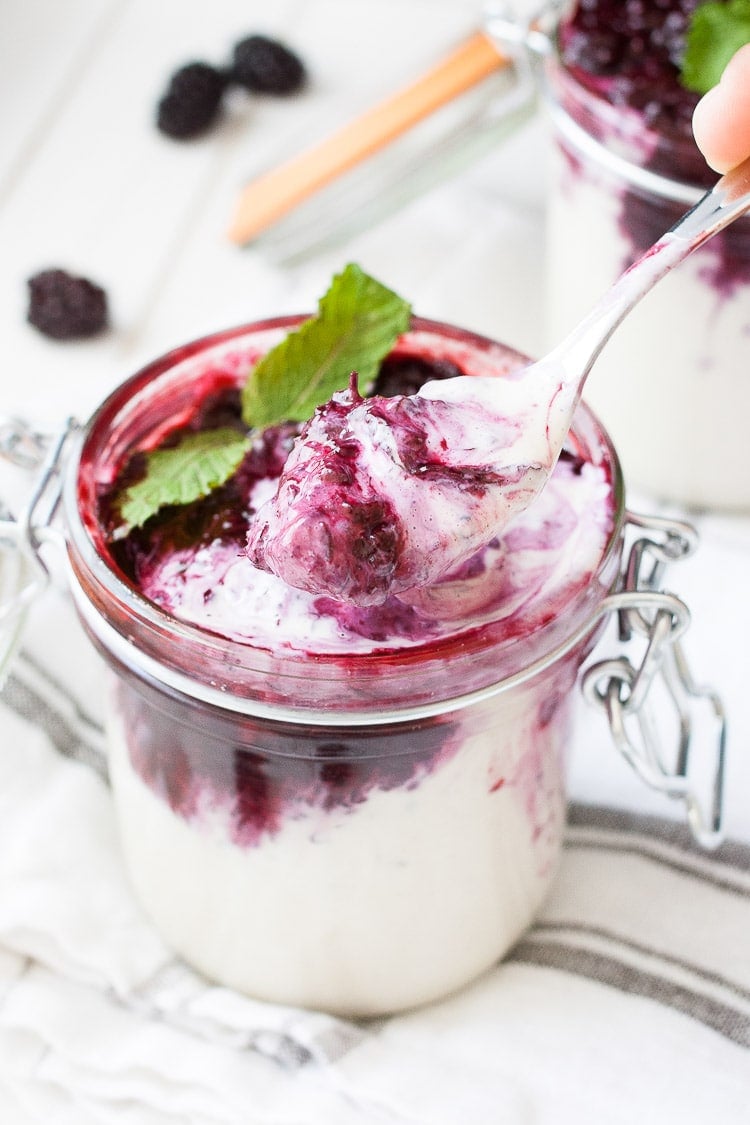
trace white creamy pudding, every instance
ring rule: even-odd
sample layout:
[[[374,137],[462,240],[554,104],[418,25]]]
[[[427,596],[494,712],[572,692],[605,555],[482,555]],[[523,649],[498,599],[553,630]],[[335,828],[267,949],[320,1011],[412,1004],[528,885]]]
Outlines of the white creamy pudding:
[[[339,732],[340,757],[324,758],[325,744],[314,749],[320,756],[295,765],[305,778],[298,792],[277,776],[285,764],[265,761],[242,771],[243,749],[232,747],[236,775],[224,785],[213,783],[212,770],[197,774],[179,796],[162,788],[163,779],[132,763],[134,702],[125,695],[111,730],[111,768],[125,854],[136,893],[168,942],[206,975],[260,998],[323,1009],[351,1016],[385,1013],[430,1001],[453,990],[494,964],[529,924],[546,893],[555,870],[564,820],[564,757],[569,721],[564,701],[545,726],[540,722],[541,692],[570,693],[570,676],[558,677],[513,699],[513,705],[419,732],[424,758],[413,750],[411,731],[391,736],[396,754],[405,754],[406,761],[347,759],[359,746]],[[263,798],[247,797],[243,785],[267,793],[274,785],[289,793],[267,819]],[[169,753],[180,760],[183,740],[194,743],[194,732],[173,722]],[[216,745],[228,773],[230,749]]]

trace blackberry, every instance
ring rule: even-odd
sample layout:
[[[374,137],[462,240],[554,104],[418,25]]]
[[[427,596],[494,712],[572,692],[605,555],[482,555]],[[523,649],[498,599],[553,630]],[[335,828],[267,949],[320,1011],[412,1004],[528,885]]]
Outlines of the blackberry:
[[[449,360],[441,359],[426,359],[416,356],[395,357],[390,355],[382,362],[372,393],[385,397],[414,394],[426,381],[453,378],[462,373],[458,367]]]
[[[74,276],[62,269],[54,268],[39,272],[28,280],[29,294],[28,322],[45,335],[60,340],[87,337],[97,334],[107,326],[108,320],[107,296],[104,290],[85,278]]]
[[[172,75],[166,92],[158,104],[157,113],[157,126],[161,132],[175,139],[188,139],[201,133],[213,124],[219,113],[222,98],[226,84],[226,78],[219,70],[204,62],[192,62],[180,68]]]
[[[252,92],[282,95],[294,93],[303,86],[306,80],[306,71],[301,61],[291,50],[281,43],[261,35],[253,35],[238,42],[234,47],[230,79]]]
[[[593,95],[617,106],[628,106],[640,115],[645,126],[653,133],[655,142],[644,158],[644,166],[653,172],[707,187],[711,181],[705,162],[696,148],[692,132],[692,114],[699,96],[683,86],[680,75],[686,37],[691,17],[700,0],[578,0],[559,27],[559,43],[562,62],[579,84]]]

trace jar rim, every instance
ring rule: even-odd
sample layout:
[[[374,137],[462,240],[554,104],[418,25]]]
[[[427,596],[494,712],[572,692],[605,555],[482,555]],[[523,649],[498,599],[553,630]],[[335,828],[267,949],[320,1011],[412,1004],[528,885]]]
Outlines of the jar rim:
[[[161,663],[145,652],[139,652],[137,671],[150,682],[184,697],[199,701],[219,710],[253,718],[323,727],[387,726],[420,721],[456,712],[487,701],[529,682],[585,643],[597,629],[608,612],[607,598],[603,597],[594,610],[559,644],[537,660],[499,681],[474,690],[427,702],[386,709],[345,710],[317,709],[235,695],[207,685]],[[131,650],[127,639],[96,613],[92,605],[75,582],[72,586],[73,600],[84,623],[110,653],[126,667]]]
[[[618,457],[606,432],[587,406],[582,404],[575,428],[588,426],[611,472],[613,501],[612,527],[595,569],[606,579],[604,592],[586,589],[573,624],[565,631],[558,629],[539,656],[506,674],[446,698],[427,693],[424,698],[400,698],[394,707],[374,687],[375,678],[394,682],[423,667],[427,660],[461,663],[468,655],[487,652],[491,645],[480,636],[483,626],[421,645],[347,657],[356,670],[352,675],[342,671],[342,654],[301,653],[276,659],[259,646],[228,639],[178,619],[141,595],[101,553],[79,507],[79,478],[84,452],[93,435],[108,427],[126,402],[137,402],[150,382],[163,372],[173,370],[187,355],[200,354],[266,330],[289,329],[305,317],[286,315],[217,332],[170,351],[143,368],[107,397],[78,435],[67,462],[63,486],[63,502],[69,539],[68,550],[74,600],[85,627],[98,645],[128,667],[176,692],[236,713],[328,725],[354,725],[419,719],[465,707],[532,678],[583,640],[596,627],[602,599],[610,589],[617,571],[625,516],[624,489]],[[409,336],[424,333],[489,352],[495,348],[517,362],[526,358],[488,337],[436,321],[414,316]],[[330,707],[296,697],[302,682],[309,677],[321,688],[336,689],[337,710],[342,690],[348,689],[352,699],[334,716]],[[187,648],[208,661],[222,660],[219,675],[206,678],[190,674],[183,662]],[[238,688],[237,677],[263,680],[264,689],[246,693]],[[167,642],[178,652],[178,662],[159,660],[159,646]],[[146,632],[148,642],[134,642],[135,627]],[[273,678],[273,691],[267,692],[268,677]],[[467,642],[469,631],[478,634]]]

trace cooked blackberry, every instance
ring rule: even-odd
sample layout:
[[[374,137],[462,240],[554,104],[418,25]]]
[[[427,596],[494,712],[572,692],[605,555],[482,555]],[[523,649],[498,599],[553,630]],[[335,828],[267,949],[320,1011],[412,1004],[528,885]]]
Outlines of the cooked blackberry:
[[[85,278],[74,276],[62,269],[52,268],[40,272],[29,279],[29,303],[27,320],[45,335],[60,340],[92,336],[104,329],[108,321],[107,297],[103,289]]]
[[[300,59],[282,43],[261,35],[253,35],[238,42],[234,49],[230,76],[231,80],[253,92],[280,95],[291,94],[301,88],[306,80],[306,71]]]
[[[220,110],[222,97],[226,84],[226,77],[219,70],[203,62],[192,62],[182,67],[172,75],[166,92],[160,101],[157,110],[157,126],[162,132],[175,139],[188,139],[203,132],[215,122]]]
[[[462,374],[459,368],[447,359],[431,359],[427,360],[417,356],[389,356],[382,362],[372,393],[386,397],[415,394],[426,381],[452,378]]]
[[[647,3],[643,0],[580,0],[561,23],[559,33],[562,60],[581,84],[616,105],[629,105],[643,113],[647,123],[666,135],[692,140],[691,119],[697,96],[682,86],[679,75],[689,21],[699,0],[660,0],[656,3]]]

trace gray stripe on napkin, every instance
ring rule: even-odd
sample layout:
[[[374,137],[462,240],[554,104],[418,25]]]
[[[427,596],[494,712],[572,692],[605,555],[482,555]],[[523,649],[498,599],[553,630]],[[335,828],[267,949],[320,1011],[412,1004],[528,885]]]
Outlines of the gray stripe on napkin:
[[[565,943],[535,939],[533,930],[529,937],[521,941],[509,955],[508,960],[550,969],[560,970],[593,980],[621,991],[647,998],[674,1009],[702,1023],[738,1045],[750,1048],[750,1017],[727,1004],[659,975],[595,951],[578,948]]]
[[[297,1070],[312,1064],[329,1065],[340,1060],[371,1034],[371,1028],[324,1013],[271,1004],[265,1005],[236,994],[230,1007],[222,1012],[221,997],[224,990],[176,957],[159,969],[153,977],[126,995],[110,989],[108,993],[111,1002],[209,1042],[238,1050],[249,1050],[264,1056],[286,1070]]]
[[[101,749],[84,736],[73,724],[40,693],[14,673],[10,673],[0,693],[0,700],[19,716],[36,726],[45,734],[58,752],[67,757],[90,767],[104,780],[109,780],[106,759]]]
[[[715,850],[709,853],[700,849],[691,836],[688,826],[684,822],[613,808],[574,803],[569,804],[567,821],[570,828],[596,829],[628,837],[628,848],[632,851],[641,851],[644,855],[651,854],[654,841],[669,845],[679,852],[682,860],[689,866],[691,856],[699,858],[704,862],[708,859],[750,872],[750,846],[736,841],[725,841]],[[595,846],[608,846],[598,838]],[[690,866],[691,873],[699,874],[694,866]]]
[[[104,726],[91,715],[80,700],[72,694],[71,690],[47,667],[40,662],[28,649],[22,649],[18,656],[18,660],[21,666],[25,666],[33,671],[37,677],[51,693],[64,698],[69,705],[77,722],[88,728],[98,736],[104,736]],[[48,701],[52,706],[52,699]]]
[[[638,955],[661,961],[665,967],[671,967],[687,973],[708,986],[717,987],[730,993],[750,1006],[750,991],[720,973],[707,970],[672,954],[626,937],[604,927],[583,923],[558,919],[553,922],[536,922],[529,936],[555,933],[559,935],[558,940],[562,941],[564,933],[600,938]]]
[[[621,854],[635,855],[654,862],[662,867],[710,884],[717,888],[745,898],[750,898],[750,887],[738,886],[736,880],[731,879],[731,870],[726,877],[717,869],[701,868],[690,862],[690,855],[684,856],[676,851],[673,855],[656,854],[648,845],[648,841],[620,839],[616,840],[606,840],[597,838],[591,840],[567,839],[565,845],[567,850],[586,849],[597,851],[609,851]],[[744,864],[726,862],[726,868],[737,867],[741,872],[746,870]],[[718,853],[712,852],[710,857],[714,859]]]
[[[658,948],[586,922],[556,919],[548,922],[540,921],[509,955],[511,960],[557,969],[592,979],[612,987],[646,997],[673,1008],[701,1022],[740,1045],[750,1048],[750,991],[721,973],[705,969]],[[570,805],[565,852],[612,853],[614,864],[617,855],[634,855],[664,872],[677,872],[681,877],[714,887],[744,905],[750,895],[746,877],[750,869],[750,847],[731,840],[710,853],[700,850],[693,842],[686,824],[670,820],[611,808],[574,804]],[[603,941],[609,944],[607,951],[592,947]]]

